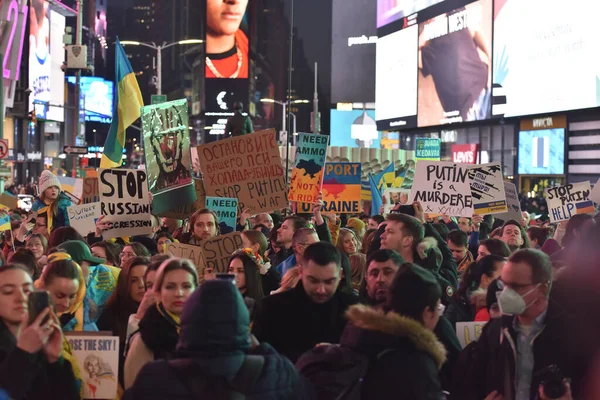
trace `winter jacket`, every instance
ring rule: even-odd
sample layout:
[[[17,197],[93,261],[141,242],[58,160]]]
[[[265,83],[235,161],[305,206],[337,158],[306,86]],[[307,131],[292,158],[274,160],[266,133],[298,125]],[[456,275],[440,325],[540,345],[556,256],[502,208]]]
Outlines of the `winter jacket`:
[[[490,320],[485,326],[474,348],[467,347],[464,352],[471,351],[470,359],[454,380],[451,399],[468,400],[482,400],[492,391],[497,391],[507,399],[514,399],[516,386],[515,374],[516,366],[515,362],[517,349],[519,343],[513,326],[514,316],[504,316],[500,318]],[[588,349],[583,349],[574,338],[572,330],[574,325],[573,316],[560,305],[551,299],[546,314],[545,326],[539,335],[533,340],[534,363],[531,386],[531,399],[536,398],[541,378],[535,374],[550,365],[557,365],[564,376],[572,380],[571,387],[574,400],[581,397],[582,381],[587,369],[586,359],[589,359]]]
[[[278,354],[269,344],[263,343],[251,350],[249,330],[249,313],[238,290],[228,282],[215,280],[205,283],[193,293],[186,303],[182,317],[180,338],[173,358],[189,360],[190,366],[186,370],[196,382],[207,378],[212,381],[221,380],[231,382],[238,372],[247,354],[264,356],[264,365],[249,398],[260,400],[283,399],[306,399],[304,382],[288,359]],[[180,378],[181,373],[168,364],[167,360],[159,360],[148,364],[142,368],[132,388],[126,392],[124,399],[142,399],[147,400],[212,398],[207,395],[196,397],[192,395]]]
[[[57,200],[58,203],[57,208],[57,213],[53,217],[52,227],[49,227],[52,231],[60,227],[70,226],[68,215],[67,208],[72,206],[71,200],[61,191]],[[32,211],[38,211],[46,207],[46,204],[38,197],[35,201],[32,207]]]
[[[386,314],[366,306],[358,305],[350,308],[347,313],[350,322],[343,333],[341,344],[369,357],[371,362],[362,384],[362,398],[384,400],[388,399],[439,400],[445,399],[439,379],[439,370],[446,360],[446,350],[436,336],[417,321],[392,312]]]
[[[1,320],[0,323],[0,389],[6,392],[12,399],[23,400],[38,400],[53,399],[76,400],[80,398],[72,368],[70,363],[61,357],[56,363],[49,364],[42,352],[31,354],[16,347],[16,339]]]
[[[253,332],[261,342],[268,342],[280,353],[295,363],[300,355],[317,344],[324,342],[331,343],[338,343],[346,323],[344,313],[348,307],[356,303],[356,297],[338,290],[330,300],[323,304],[314,303],[306,294],[301,280],[294,289],[264,298],[260,310],[253,324]]]
[[[444,311],[444,315],[454,327],[457,322],[473,322],[477,313],[482,307],[486,308],[486,298],[487,292],[483,289],[472,292],[467,291],[460,296],[453,296],[449,304]]]
[[[276,267],[276,271],[281,275],[279,276],[284,276],[286,272],[290,269],[295,267],[297,265],[296,258],[295,254],[292,254],[291,256],[286,259],[280,264]]]

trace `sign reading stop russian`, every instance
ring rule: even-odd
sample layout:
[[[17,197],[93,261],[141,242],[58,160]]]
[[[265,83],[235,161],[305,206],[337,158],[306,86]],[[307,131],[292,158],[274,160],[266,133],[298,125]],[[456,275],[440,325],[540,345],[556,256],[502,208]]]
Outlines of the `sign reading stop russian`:
[[[9,150],[8,145],[8,141],[4,139],[0,139],[0,159],[3,159],[7,157],[8,155]]]

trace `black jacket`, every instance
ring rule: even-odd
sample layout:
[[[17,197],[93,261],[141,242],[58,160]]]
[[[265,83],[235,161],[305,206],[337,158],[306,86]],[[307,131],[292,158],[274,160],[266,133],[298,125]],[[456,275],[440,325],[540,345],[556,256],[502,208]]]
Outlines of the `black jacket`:
[[[506,398],[515,398],[515,356],[518,343],[516,332],[513,328],[514,316],[505,316],[498,319],[492,319],[485,326],[474,348],[467,347],[461,357],[471,351],[467,365],[458,375],[453,384],[452,399],[469,400],[481,400],[494,391],[504,394]],[[573,324],[572,318],[556,301],[550,300],[544,329],[534,340],[533,350],[535,359],[531,386],[531,399],[536,398],[541,379],[535,374],[550,365],[557,365],[564,376],[572,379],[571,388],[574,399],[581,397],[582,383],[586,370],[585,360],[588,358],[574,338],[571,331]],[[459,365],[466,365],[461,358]]]
[[[264,342],[251,351],[249,328],[249,314],[243,299],[235,287],[226,281],[215,280],[206,282],[192,294],[185,305],[181,323],[181,332],[174,359],[189,359],[191,373],[212,381],[219,379],[231,382],[238,372],[247,354],[264,356],[264,365],[251,394],[251,399],[306,399],[304,381],[289,361],[277,353],[272,347]],[[133,386],[125,392],[124,400],[135,399],[155,400],[164,399],[191,399],[211,397],[195,397],[180,378],[180,372],[175,370],[165,359],[146,364],[139,373]]]
[[[30,354],[16,347],[16,340],[4,323],[0,321],[0,389],[6,392],[11,399],[22,400],[37,400],[54,399],[79,400],[79,393],[71,364],[62,358],[54,364],[49,364],[42,353]]]
[[[256,317],[253,327],[253,332],[261,342],[265,341],[269,343],[280,353],[286,356],[295,363],[300,355],[320,343],[338,343],[346,323],[344,314],[348,307],[356,303],[356,297],[339,291],[325,304],[315,304],[306,294],[301,280],[294,289],[264,298],[260,312]]]
[[[433,333],[414,320],[394,313],[385,314],[372,308],[360,305],[351,307],[347,313],[350,321],[345,330],[341,342],[342,346],[347,346],[360,353],[367,355],[372,360],[362,384],[362,398],[384,400],[388,399],[441,400],[445,398],[443,394],[439,378],[439,369],[446,360],[446,350]]]

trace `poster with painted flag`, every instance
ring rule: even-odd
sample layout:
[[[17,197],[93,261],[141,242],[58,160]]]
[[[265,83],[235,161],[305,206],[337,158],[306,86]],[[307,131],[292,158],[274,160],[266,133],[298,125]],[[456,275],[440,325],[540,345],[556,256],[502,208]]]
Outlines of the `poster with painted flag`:
[[[441,153],[441,139],[437,138],[416,138],[416,142],[415,161],[427,160],[430,161],[440,161]]]
[[[548,211],[551,222],[559,222],[569,220],[573,215],[594,213],[595,209],[593,201],[589,198],[591,191],[591,186],[589,181],[585,182],[576,183],[553,187],[545,190],[545,194],[547,202]]]
[[[469,174],[473,204],[475,214],[482,215],[495,214],[504,213],[508,211],[506,196],[505,194],[502,168],[499,163],[492,163],[488,164],[477,165],[469,169]]]
[[[447,162],[421,161],[416,164],[414,180],[411,191],[411,203],[420,201],[426,214],[446,214],[450,216],[465,217],[470,217],[474,214],[473,199],[471,193],[469,174],[469,166]]]
[[[319,195],[322,186],[327,149],[329,141],[329,136],[318,134],[300,133],[295,156],[295,160],[290,182],[290,188],[288,194],[288,200],[303,203],[315,203]]]
[[[148,186],[146,171],[137,169],[122,169],[99,169],[99,188],[101,207],[101,214],[106,217],[103,221],[109,228],[102,233],[104,239],[126,236],[147,235],[152,233]]]
[[[215,212],[219,221],[219,234],[225,234],[235,232],[237,224],[238,199],[234,198],[206,197],[206,208]]]
[[[186,99],[142,107],[141,114],[143,141],[147,175],[147,185],[153,196],[152,204],[153,212],[157,215],[174,208],[193,203],[196,199],[196,192],[192,177],[192,165],[191,158],[188,110],[188,104]]]
[[[83,196],[83,179],[62,176],[58,176],[62,191],[69,197],[74,204],[79,204]]]
[[[70,226],[77,230],[82,236],[86,236],[87,234],[95,232],[97,219],[101,216],[101,202],[92,203],[73,206],[67,208],[67,212],[69,220]]]
[[[11,220],[9,215],[7,214],[0,216],[0,232],[11,230]]]
[[[325,172],[322,190],[324,203],[323,212],[334,213],[347,213],[356,214],[361,212],[361,163],[327,163],[325,167]]]

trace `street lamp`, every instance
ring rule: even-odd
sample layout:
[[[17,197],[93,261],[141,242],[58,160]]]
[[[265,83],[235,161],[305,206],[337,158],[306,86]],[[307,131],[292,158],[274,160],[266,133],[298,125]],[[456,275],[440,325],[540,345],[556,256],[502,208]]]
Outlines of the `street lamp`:
[[[259,100],[263,103],[272,103],[281,105],[283,110],[282,117],[282,131],[286,134],[287,134],[286,123],[286,111],[287,103],[285,102],[269,98],[263,98]],[[298,100],[293,100],[289,103],[292,104],[307,104],[311,102],[309,100],[301,99],[296,99]],[[288,142],[287,138],[285,142]]]
[[[147,47],[153,49],[157,51],[157,94],[160,95],[162,94],[162,50],[163,50],[176,45],[187,45],[200,44],[204,43],[204,40],[198,39],[186,39],[175,42],[169,43],[164,42],[161,46],[153,42],[149,43],[134,41],[121,41],[120,43],[123,45],[142,46]]]

